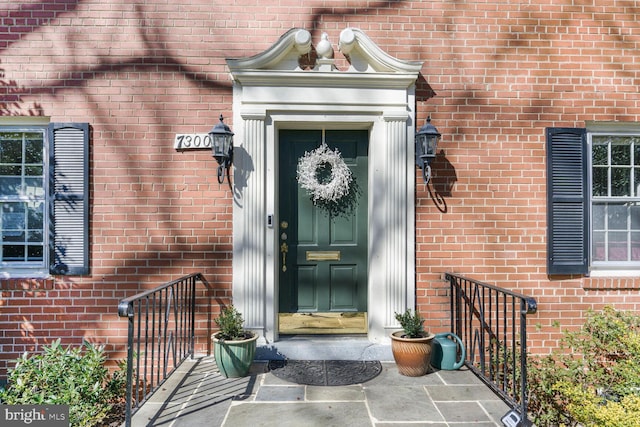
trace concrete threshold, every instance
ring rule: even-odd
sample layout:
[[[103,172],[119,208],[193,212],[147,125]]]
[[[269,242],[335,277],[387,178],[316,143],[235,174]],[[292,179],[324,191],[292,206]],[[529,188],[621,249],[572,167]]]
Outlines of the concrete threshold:
[[[281,336],[280,340],[271,344],[259,345],[256,351],[256,360],[282,360],[286,359],[297,360],[375,360],[393,362],[393,357],[390,345],[371,343],[366,336],[354,335],[335,336],[309,335],[292,335],[290,336]]]

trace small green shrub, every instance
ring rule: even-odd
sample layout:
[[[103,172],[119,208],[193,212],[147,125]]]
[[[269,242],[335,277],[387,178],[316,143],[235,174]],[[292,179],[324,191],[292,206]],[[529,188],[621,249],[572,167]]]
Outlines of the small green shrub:
[[[421,317],[417,311],[412,312],[409,308],[403,313],[395,313],[395,318],[400,324],[404,332],[406,337],[411,338],[419,338],[425,336],[426,333],[424,329],[424,325],[425,319]]]
[[[241,313],[237,311],[233,304],[222,308],[220,315],[215,320],[216,325],[218,326],[220,330],[218,334],[218,337],[223,340],[238,340],[246,338],[246,333],[243,328],[244,321]]]
[[[606,307],[602,312],[589,312],[585,323],[579,331],[566,333],[560,343],[560,348],[550,355],[543,357],[530,357],[528,365],[529,410],[537,427],[554,426],[590,426],[623,427],[637,426],[640,418],[640,337],[640,316]]]
[[[638,427],[640,424],[640,396],[632,394],[628,394],[620,398],[614,400],[598,395],[597,391],[592,388],[585,388],[581,385],[567,382],[560,382],[554,386],[554,390],[558,392],[566,402],[566,409],[575,425],[578,423],[583,426],[622,427]]]
[[[98,347],[86,342],[82,346],[75,348],[63,348],[59,339],[44,348],[43,353],[29,356],[27,352],[17,359],[15,367],[9,371],[8,387],[0,392],[0,402],[13,405],[28,404],[56,404],[69,405],[70,426],[98,426],[109,415],[114,403],[122,399],[125,394],[126,376],[122,370],[122,366],[111,376],[104,364],[106,358],[102,347]]]

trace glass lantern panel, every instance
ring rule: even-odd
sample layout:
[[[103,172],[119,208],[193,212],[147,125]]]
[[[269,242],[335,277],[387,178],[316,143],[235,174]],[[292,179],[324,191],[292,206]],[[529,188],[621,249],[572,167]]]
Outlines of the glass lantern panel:
[[[229,149],[229,144],[228,140],[231,139],[226,135],[212,135],[212,142],[213,146],[214,156],[218,156],[227,157]]]
[[[431,136],[426,138],[427,144],[426,151],[425,149],[425,154],[429,155],[430,156],[434,156],[436,155],[437,137],[433,136]]]

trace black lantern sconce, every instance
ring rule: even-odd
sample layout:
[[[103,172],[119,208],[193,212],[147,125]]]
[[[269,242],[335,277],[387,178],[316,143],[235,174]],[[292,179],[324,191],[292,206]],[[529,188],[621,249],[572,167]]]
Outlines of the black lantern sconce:
[[[214,126],[208,134],[211,140],[212,156],[215,158],[219,165],[217,170],[218,182],[221,184],[224,180],[224,174],[226,169],[228,175],[233,158],[233,136],[234,134],[227,125],[223,123],[222,113],[219,118],[220,122]]]
[[[422,169],[425,185],[429,182],[431,175],[431,169],[430,164],[436,156],[436,148],[441,135],[431,123],[430,115],[426,121],[425,125],[416,133],[415,137],[416,165]]]

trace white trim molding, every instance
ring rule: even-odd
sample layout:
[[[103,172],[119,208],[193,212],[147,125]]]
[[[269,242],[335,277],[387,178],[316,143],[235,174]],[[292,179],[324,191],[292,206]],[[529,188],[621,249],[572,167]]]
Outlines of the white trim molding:
[[[279,129],[368,129],[370,134],[369,147],[368,266],[368,336],[372,342],[387,343],[390,331],[399,328],[393,314],[415,306],[415,225],[414,202],[415,180],[414,142],[415,124],[415,84],[423,64],[395,59],[384,52],[360,30],[348,27],[340,34],[338,46],[351,66],[342,72],[335,67],[328,35],[324,34],[316,50],[319,56],[314,67],[301,66],[312,51],[311,34],[304,29],[294,28],[285,33],[271,48],[252,57],[226,60],[233,79],[234,173],[233,242],[233,301],[244,316],[246,328],[259,332],[266,342],[277,341],[278,297],[277,217],[278,135]]]

